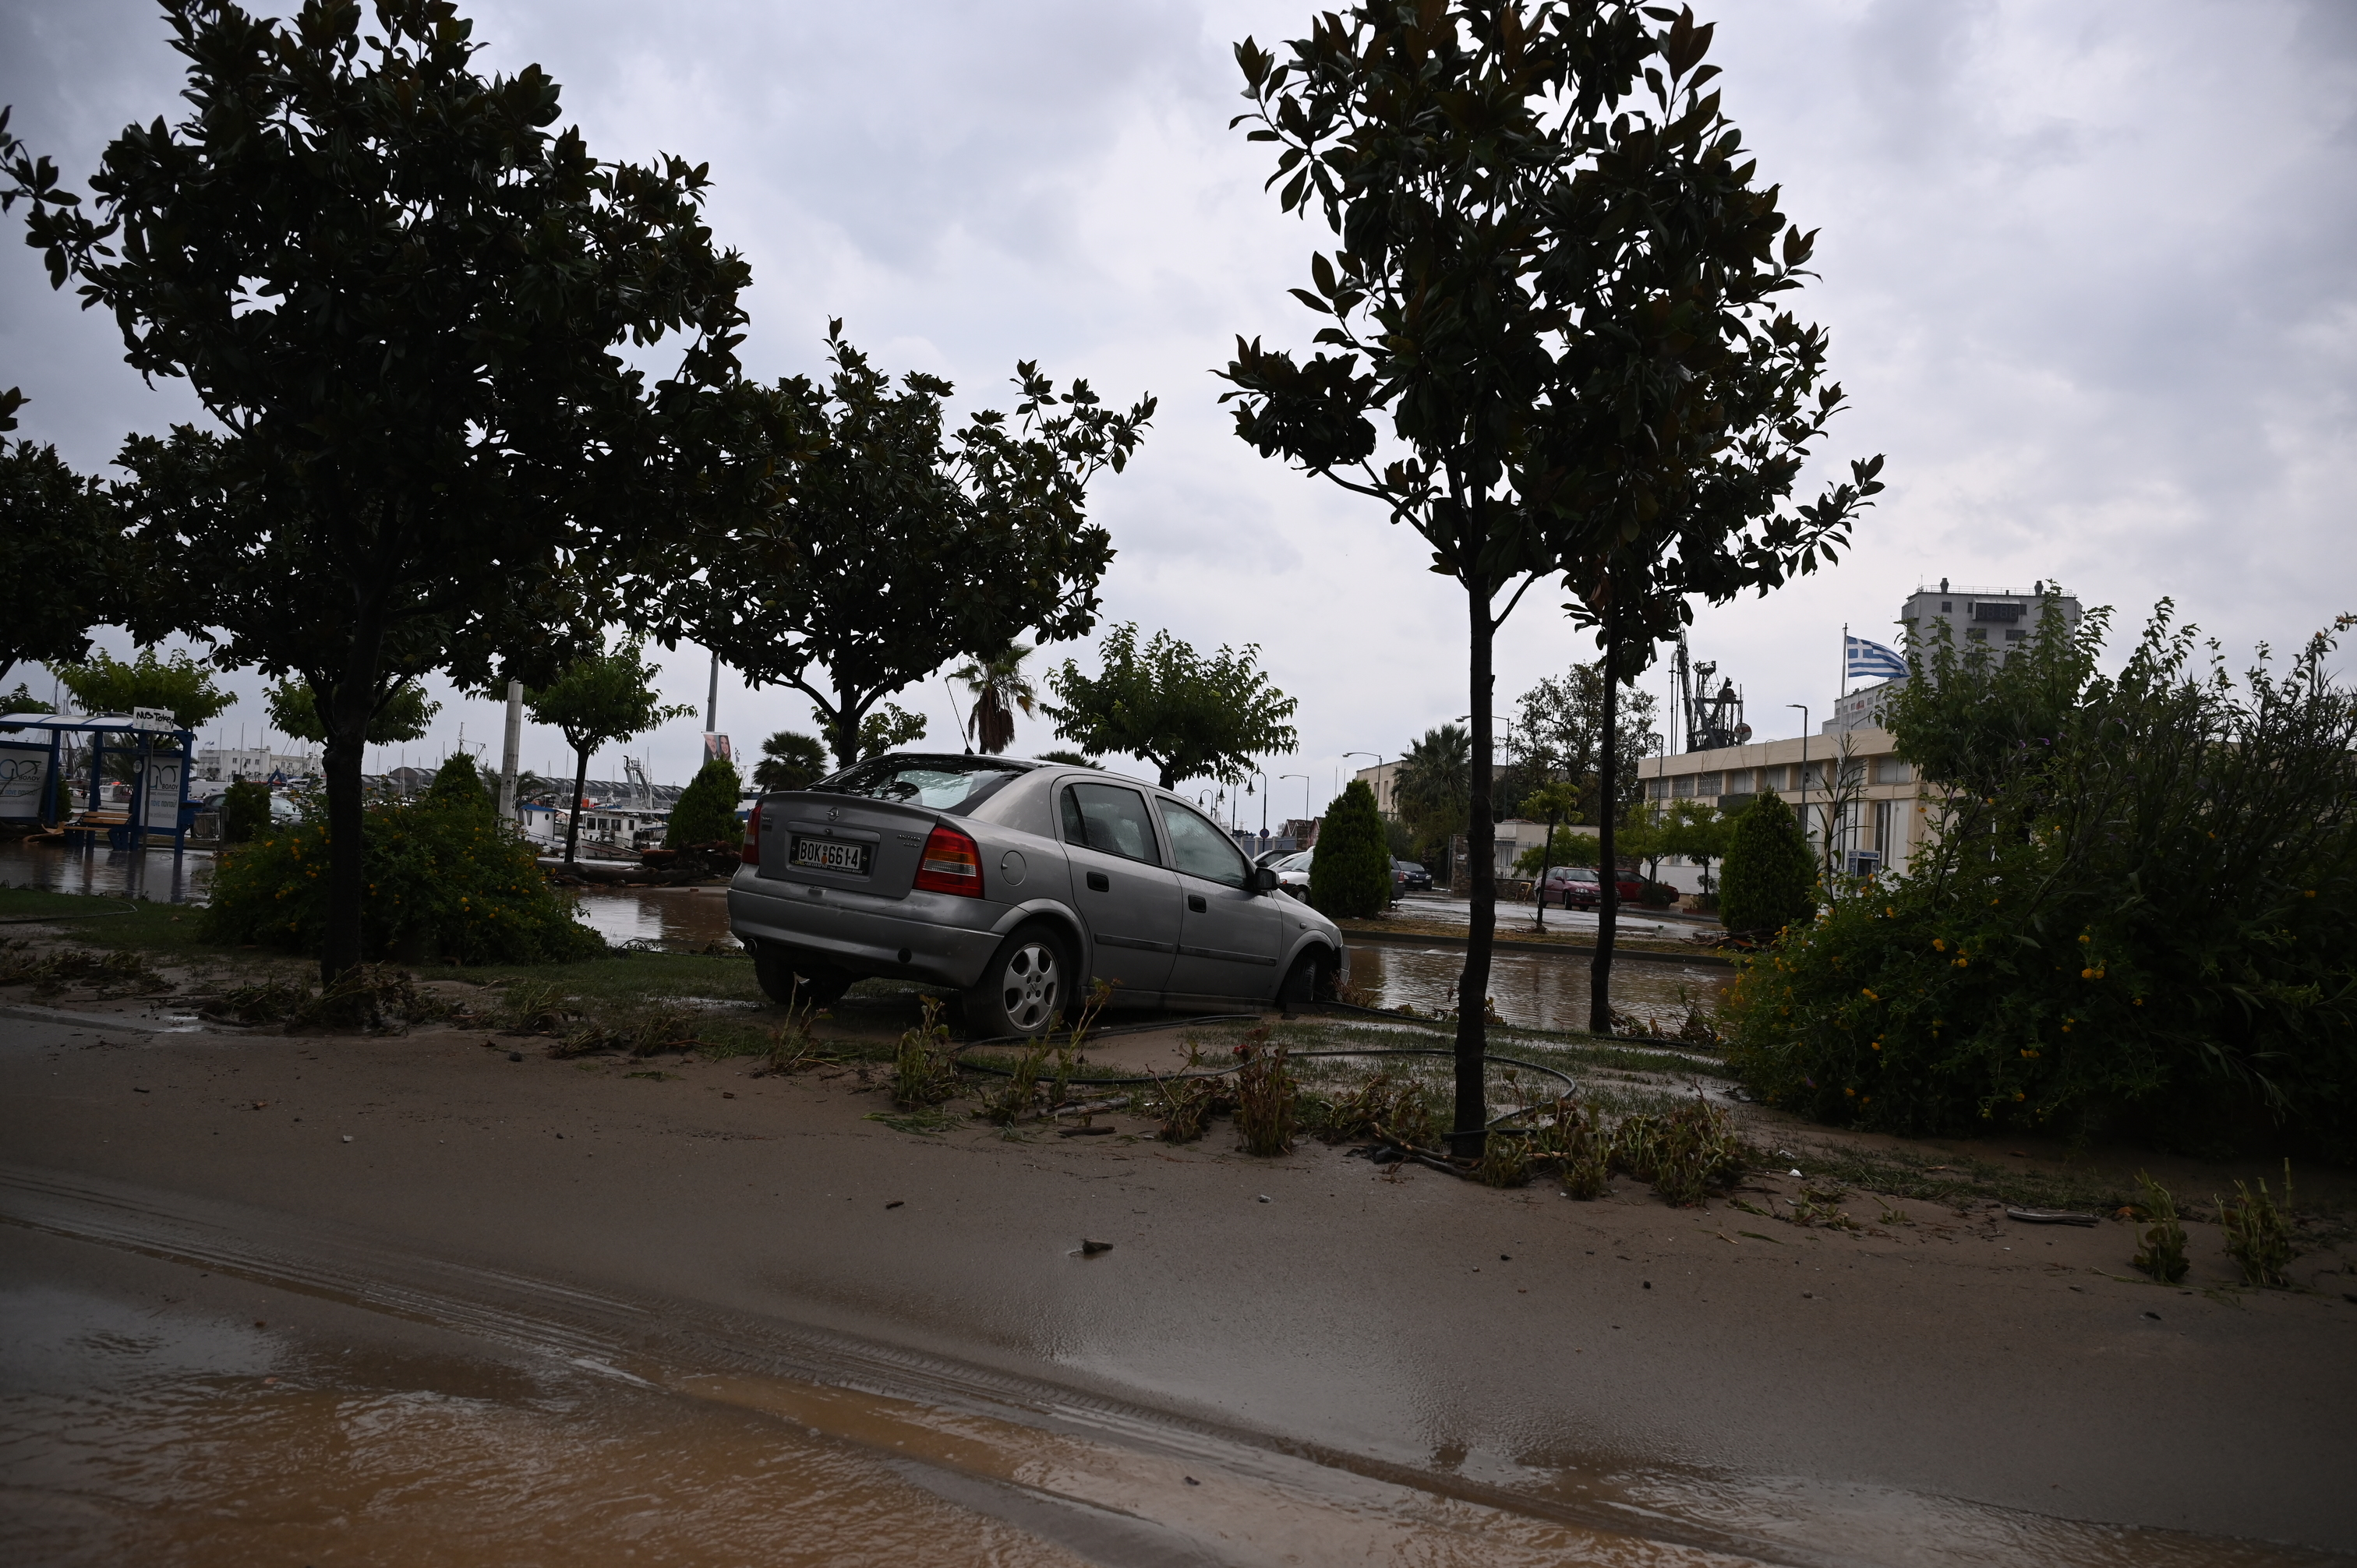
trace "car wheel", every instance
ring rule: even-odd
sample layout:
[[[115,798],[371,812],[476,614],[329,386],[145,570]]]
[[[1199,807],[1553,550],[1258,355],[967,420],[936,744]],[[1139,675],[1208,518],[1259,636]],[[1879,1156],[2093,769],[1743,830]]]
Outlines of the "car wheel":
[[[783,1005],[824,1008],[835,1004],[857,977],[835,966],[819,962],[762,943],[754,952],[757,978],[764,993],[773,1001]]]
[[[1078,983],[1077,966],[1066,940],[1049,926],[1030,924],[1011,934],[986,965],[981,983],[965,994],[965,1016],[969,1034],[977,1038],[1035,1037],[1046,1034],[1076,1001]]]
[[[1328,976],[1328,969],[1316,951],[1307,951],[1299,956],[1287,972],[1275,998],[1280,1008],[1288,1010],[1297,1006],[1332,999],[1333,985]]]

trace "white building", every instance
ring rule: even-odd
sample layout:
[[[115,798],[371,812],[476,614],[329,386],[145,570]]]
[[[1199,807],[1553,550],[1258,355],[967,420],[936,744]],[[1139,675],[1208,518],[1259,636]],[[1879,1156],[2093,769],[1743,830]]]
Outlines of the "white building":
[[[240,780],[268,781],[274,774],[288,782],[324,777],[318,751],[279,753],[264,747],[199,749],[192,781],[222,787]]]

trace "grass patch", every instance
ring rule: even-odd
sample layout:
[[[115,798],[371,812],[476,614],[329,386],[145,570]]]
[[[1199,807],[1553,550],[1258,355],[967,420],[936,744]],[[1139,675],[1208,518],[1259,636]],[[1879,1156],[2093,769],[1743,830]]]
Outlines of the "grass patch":
[[[46,918],[76,919],[108,918],[126,918],[136,911],[135,901],[123,898],[63,894],[32,887],[0,886],[0,920],[23,921]]]

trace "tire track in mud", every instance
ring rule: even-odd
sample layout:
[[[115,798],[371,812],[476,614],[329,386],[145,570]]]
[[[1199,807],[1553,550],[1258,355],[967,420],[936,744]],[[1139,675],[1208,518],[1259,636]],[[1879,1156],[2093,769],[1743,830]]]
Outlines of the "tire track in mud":
[[[1755,1484],[1654,1470],[1624,1483],[1598,1473],[1526,1472],[1526,1490],[1239,1429],[918,1351],[685,1301],[634,1298],[586,1284],[393,1246],[361,1230],[246,1206],[0,1163],[0,1221],[423,1324],[633,1384],[761,1412],[822,1439],[858,1445],[950,1503],[992,1516],[1095,1561],[1119,1564],[1391,1562],[1444,1564],[1868,1563],[2286,1564],[2323,1559],[2246,1543],[2083,1524],[1950,1500],[1851,1489],[1848,1509],[1796,1498],[1792,1483]]]

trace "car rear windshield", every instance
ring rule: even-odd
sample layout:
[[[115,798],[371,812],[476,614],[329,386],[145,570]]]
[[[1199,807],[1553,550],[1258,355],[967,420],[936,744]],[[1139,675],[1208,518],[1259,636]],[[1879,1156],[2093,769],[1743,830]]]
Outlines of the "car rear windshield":
[[[1010,767],[998,758],[985,756],[923,756],[896,755],[871,759],[810,787],[813,791],[847,794],[955,812],[967,811],[1027,769]]]

